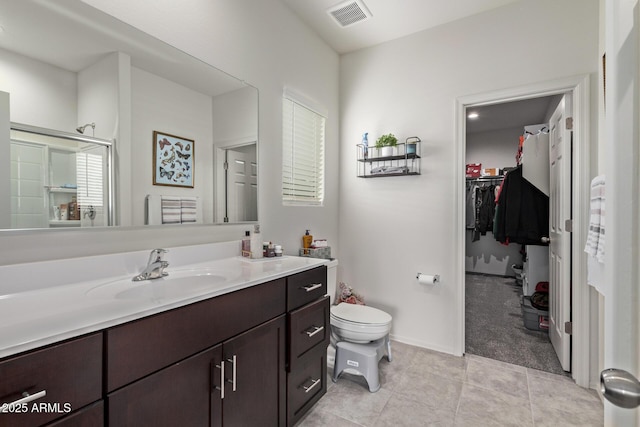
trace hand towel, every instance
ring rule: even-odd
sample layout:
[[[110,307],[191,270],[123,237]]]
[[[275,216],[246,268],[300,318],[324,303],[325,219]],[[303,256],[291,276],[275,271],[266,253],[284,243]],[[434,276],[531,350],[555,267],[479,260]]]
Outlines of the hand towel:
[[[587,259],[587,283],[595,288],[602,296],[606,295],[606,289],[604,277],[605,231],[605,176],[596,176],[591,183],[590,210],[590,217],[585,252],[589,255]]]
[[[181,200],[179,197],[167,196],[162,196],[161,205],[162,220],[162,224],[177,224],[181,223]]]
[[[590,218],[586,244],[585,248],[585,252],[591,256],[596,258],[599,262],[604,263],[605,227],[605,177],[602,175],[594,178],[591,183],[590,212]]]
[[[197,197],[183,197],[180,199],[181,205],[181,223],[197,223]]]

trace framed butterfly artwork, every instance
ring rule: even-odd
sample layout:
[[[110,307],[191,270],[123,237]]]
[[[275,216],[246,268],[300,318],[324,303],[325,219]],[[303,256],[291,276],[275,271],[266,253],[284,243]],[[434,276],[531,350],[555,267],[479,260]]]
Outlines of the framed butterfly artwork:
[[[194,149],[195,141],[189,139],[157,131],[153,131],[153,184],[157,185],[183,187],[194,188],[194,175],[195,153]]]

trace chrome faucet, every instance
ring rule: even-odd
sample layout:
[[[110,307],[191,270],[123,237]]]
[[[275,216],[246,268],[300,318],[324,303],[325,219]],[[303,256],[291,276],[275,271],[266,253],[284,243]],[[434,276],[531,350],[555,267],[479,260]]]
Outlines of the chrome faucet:
[[[163,277],[169,274],[163,270],[170,264],[167,261],[163,260],[163,255],[168,251],[164,249],[155,249],[151,251],[147,266],[143,272],[133,278],[132,281],[139,281],[155,279]]]

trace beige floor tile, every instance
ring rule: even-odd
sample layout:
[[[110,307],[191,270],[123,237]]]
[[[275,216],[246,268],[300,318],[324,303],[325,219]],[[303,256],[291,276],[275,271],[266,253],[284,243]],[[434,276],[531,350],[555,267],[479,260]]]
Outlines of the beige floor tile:
[[[352,422],[365,426],[372,426],[381,413],[387,402],[391,396],[391,392],[381,388],[381,389],[374,393],[370,393],[361,383],[355,382],[359,379],[354,377],[354,381],[346,379],[340,379],[336,385],[330,389],[316,405],[314,409],[333,414]]]
[[[568,420],[574,420],[578,417],[586,417],[582,419],[593,419],[602,421],[603,405],[596,391],[585,389],[576,385],[575,383],[551,378],[533,376],[529,378],[529,385],[532,410],[534,414],[534,419],[541,423],[545,418],[545,414],[555,413],[559,416],[566,415]]]
[[[466,354],[465,356],[468,364],[470,360],[473,360],[480,363],[484,363],[510,370],[523,373],[527,372],[527,368],[522,366],[517,365],[480,356],[471,354]]]
[[[475,359],[469,359],[467,365],[466,382],[473,385],[492,391],[504,393],[527,400],[529,399],[529,392],[526,372],[520,372],[505,368],[497,364],[493,364]]]
[[[311,411],[302,418],[295,426],[298,427],[324,427],[328,426],[335,427],[358,427],[360,425],[343,418],[330,412],[315,407]]]
[[[349,427],[420,426],[548,426],[601,426],[603,422],[602,404],[596,392],[578,387],[569,376],[555,375],[473,355],[467,355],[463,358],[392,342],[393,359],[390,363],[384,358],[379,364],[381,388],[377,393],[370,393],[363,377],[344,373],[336,384],[328,380],[328,392],[298,425],[306,427],[323,426]],[[329,378],[333,372],[328,369]]]
[[[495,391],[491,391],[466,383],[463,387],[455,420],[455,426],[515,426],[520,427],[529,426],[533,426],[533,421],[530,407],[528,399],[524,399],[508,394]]]
[[[453,426],[455,412],[454,408],[445,408],[422,403],[404,398],[394,394],[389,400],[382,413],[375,423],[373,427],[404,427],[427,426]]]
[[[595,406],[590,409],[580,412],[570,409],[566,410],[555,408],[544,408],[536,407],[532,408],[535,427],[556,427],[560,426],[593,427],[600,427],[604,425],[603,414],[602,409]]]
[[[412,369],[404,373],[400,379],[398,385],[393,393],[403,399],[416,401],[423,404],[427,404],[431,406],[445,408],[451,410],[455,410],[461,393],[463,382],[430,373],[420,372]]]
[[[460,381],[464,380],[466,367],[466,361],[464,357],[459,357],[424,349],[420,349],[416,354],[412,361],[410,368],[411,371],[421,373],[429,373],[441,376],[448,379]]]

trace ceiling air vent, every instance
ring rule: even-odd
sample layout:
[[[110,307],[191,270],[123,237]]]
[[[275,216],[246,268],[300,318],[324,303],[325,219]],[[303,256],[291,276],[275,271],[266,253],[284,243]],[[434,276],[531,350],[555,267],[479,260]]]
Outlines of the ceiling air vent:
[[[359,0],[348,0],[350,1],[343,2],[332,7],[327,11],[336,21],[341,27],[347,27],[371,18],[372,14],[364,4]]]

